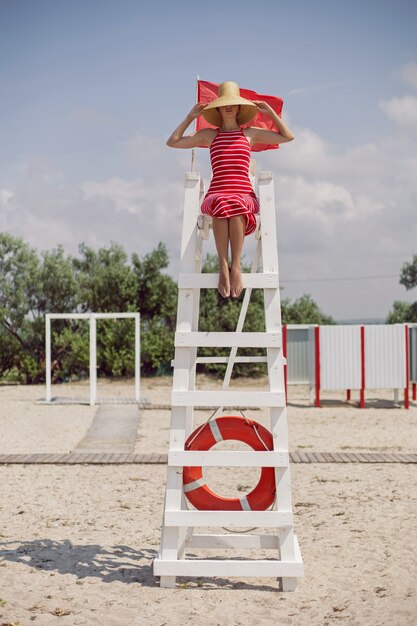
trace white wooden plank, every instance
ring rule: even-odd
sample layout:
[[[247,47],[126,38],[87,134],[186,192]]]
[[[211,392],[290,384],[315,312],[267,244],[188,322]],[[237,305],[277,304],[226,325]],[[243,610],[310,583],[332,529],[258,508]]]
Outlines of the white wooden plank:
[[[279,348],[281,345],[281,333],[276,332],[272,333],[256,332],[175,332],[175,347],[191,347],[195,346],[202,347],[257,347],[261,348],[270,347]]]
[[[278,512],[273,510],[267,511],[228,511],[172,510],[165,510],[165,522],[166,526],[180,527],[184,526],[189,527],[207,526],[230,527],[268,527],[273,528],[292,527],[293,521],[293,516],[291,512]]]
[[[172,466],[187,467],[206,467],[210,466],[215,467],[287,467],[289,463],[289,456],[287,452],[269,451],[232,451],[228,450],[222,451],[170,451],[168,454],[168,465]]]
[[[172,406],[209,406],[216,407],[220,405],[228,407],[234,406],[249,407],[283,407],[285,403],[285,391],[278,392],[240,391],[230,391],[226,390],[206,391],[180,391],[174,390],[171,395],[171,402]]]
[[[160,581],[160,587],[163,588],[175,588],[176,586],[176,577],[174,576],[161,576]],[[154,571],[154,575],[158,575],[155,572],[155,568]]]
[[[194,534],[191,539],[187,544],[186,549],[194,548],[229,549],[273,549],[278,550],[278,536],[270,534],[256,535],[248,534],[230,535],[220,534]]]
[[[185,187],[183,222],[181,245],[181,252],[180,271],[187,273],[195,272],[197,268],[197,223],[200,177],[194,173],[186,174]],[[195,308],[198,304],[198,290],[183,291],[179,292],[177,314],[177,331],[189,331],[194,330],[195,316]],[[170,444],[170,449],[183,449],[188,427],[192,418],[193,407],[173,408],[171,415]],[[177,388],[189,389],[192,371],[192,355],[190,350],[186,348],[176,348],[175,353],[175,361],[177,365],[174,371],[173,383]],[[164,526],[161,535],[161,557],[165,559],[177,559],[181,548],[182,538],[179,528]],[[182,478],[175,469],[168,467],[165,507],[180,508],[183,501]],[[176,579],[168,575],[160,581],[163,586],[172,587]]]
[[[259,177],[259,190],[261,210],[262,255],[264,272],[279,272],[278,257],[278,251],[276,239],[276,219],[274,186],[271,173],[265,172]],[[265,289],[264,296],[265,327],[268,332],[273,332],[281,328],[280,291]],[[277,495],[277,510],[287,511],[292,509],[291,498],[291,491],[290,468],[275,468]],[[285,408],[271,408],[270,412],[271,420],[271,429],[273,433],[274,441],[280,442],[279,445],[286,446],[288,442],[287,412]],[[275,349],[268,349],[268,376],[271,390],[279,390],[283,388],[284,382],[284,374],[282,364]],[[280,557],[286,561],[294,561],[294,535],[292,526],[279,529]],[[294,581],[282,578],[283,587],[294,588]]]
[[[247,357],[235,357],[234,363],[267,363],[267,356],[249,356],[251,357],[245,356]],[[230,356],[225,357],[197,357],[196,363],[205,363],[209,364],[220,363],[226,364],[229,362]]]
[[[184,560],[174,560],[170,561],[166,560],[155,559],[154,564],[154,571],[155,575],[165,575],[188,576],[194,577],[199,576],[214,576],[253,577],[299,577],[303,576],[303,566],[302,562],[290,562],[275,560],[207,560],[188,559]]]
[[[45,315],[51,319],[89,319],[92,315],[96,319],[118,319],[135,318],[138,314],[133,312],[129,313],[125,312],[117,312],[112,313],[79,313],[77,314],[73,313],[69,314],[65,313],[53,313],[47,314]]]
[[[199,288],[208,289],[217,289],[218,285],[219,277],[218,273],[185,273],[179,275],[178,285],[179,289]],[[277,273],[263,273],[259,272],[249,273],[244,272],[242,275],[242,283],[244,288],[256,288],[260,289],[265,288],[279,289],[279,278]]]
[[[96,318],[91,314],[89,322],[90,327],[89,338],[89,363],[90,385],[90,406],[95,405],[97,393],[97,342],[96,335],[97,331]]]
[[[274,185],[272,176],[272,172],[260,172],[258,180],[259,198],[260,202],[262,251],[263,265],[263,269],[265,273],[278,273],[278,259],[276,233],[276,219],[274,189]]]
[[[287,577],[283,576],[281,579],[281,587],[283,592],[291,592],[295,591],[297,586],[297,582],[296,578]],[[302,558],[301,554],[298,540],[297,536],[293,535],[294,544],[293,548],[294,560],[297,562],[302,564]],[[300,577],[304,575],[304,571],[299,575]],[[286,558],[282,556],[282,551],[281,550],[281,558]]]
[[[51,319],[50,314],[46,314],[45,319],[45,341],[46,377],[46,402],[51,402],[51,379],[52,375],[51,372]]]
[[[237,325],[235,329],[236,332],[242,332],[243,330],[249,304],[252,293],[252,289],[250,288],[245,290],[244,295],[239,314]],[[226,368],[223,383],[223,389],[227,389],[229,387],[238,349],[235,345],[230,352],[230,358]],[[256,274],[258,270],[261,253],[261,241],[259,238],[256,248],[254,257],[251,268],[251,274]],[[278,289],[278,285],[274,288]],[[282,332],[280,328],[278,332]]]

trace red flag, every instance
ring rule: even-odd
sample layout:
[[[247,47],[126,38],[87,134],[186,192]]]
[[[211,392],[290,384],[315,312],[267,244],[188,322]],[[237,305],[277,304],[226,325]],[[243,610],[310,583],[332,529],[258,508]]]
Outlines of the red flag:
[[[283,105],[283,100],[279,97],[260,94],[248,89],[240,89],[240,95],[249,100],[261,100],[267,102],[280,117]],[[219,85],[214,83],[198,80],[197,101],[200,103],[207,104],[218,97],[218,91]],[[243,125],[243,127],[253,126],[279,132],[278,128],[269,115],[258,112],[256,116],[247,124]],[[197,118],[196,131],[205,128],[216,128],[206,121],[204,117],[201,115]],[[259,144],[254,144],[251,149],[254,152],[272,149],[277,149],[279,145]]]

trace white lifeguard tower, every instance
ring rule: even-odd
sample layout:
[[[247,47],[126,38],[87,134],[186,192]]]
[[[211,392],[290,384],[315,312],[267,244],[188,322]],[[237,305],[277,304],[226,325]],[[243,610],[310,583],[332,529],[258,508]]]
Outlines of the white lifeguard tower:
[[[186,175],[177,320],[167,481],[160,552],[154,562],[154,574],[160,577],[161,587],[175,587],[177,577],[275,577],[280,579],[282,591],[295,591],[298,577],[303,576],[303,564],[297,539],[294,534],[289,459],[287,417],[284,383],[284,359],[282,349],[281,319],[274,189],[272,172],[260,172],[258,179],[260,207],[260,223],[256,232],[257,246],[251,272],[242,275],[245,291],[236,332],[198,332],[200,289],[217,289],[218,274],[202,274],[203,243],[210,236],[211,218],[198,214],[203,187],[199,174],[192,171]],[[198,510],[188,506],[183,484],[183,467],[274,467],[275,479],[275,499],[269,510],[251,510],[246,498],[241,498],[242,510]],[[225,407],[268,407],[270,416],[271,449],[244,451],[186,450],[185,445],[193,430],[193,411],[202,407],[219,408],[212,417],[212,430],[216,433],[215,418]],[[233,363],[254,362],[267,362],[269,387],[266,391],[236,391],[228,389]],[[195,390],[196,364],[221,361],[227,365],[222,391]],[[241,332],[253,287],[264,291],[265,332]],[[186,554],[201,548],[219,551],[232,549],[235,557],[197,558]],[[231,347],[229,357],[198,357],[198,347]],[[267,356],[235,356],[240,348],[266,348]],[[268,549],[268,558],[243,559],[240,552],[248,550],[263,552]],[[232,529],[226,534],[211,534],[195,531],[199,528]],[[265,530],[262,534],[232,532],[243,527]]]

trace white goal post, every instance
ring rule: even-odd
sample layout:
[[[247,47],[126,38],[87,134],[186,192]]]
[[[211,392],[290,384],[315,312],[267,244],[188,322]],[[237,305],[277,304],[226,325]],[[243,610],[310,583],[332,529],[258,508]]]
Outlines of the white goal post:
[[[97,338],[96,325],[97,319],[135,319],[135,401],[139,403],[140,395],[140,313],[85,313],[73,314],[49,313],[45,315],[45,346],[46,350],[45,354],[46,368],[46,402],[51,402],[51,319],[64,319],[69,320],[74,319],[85,320],[89,320],[89,340],[90,358],[89,363],[90,385],[90,406],[95,405],[97,396]]]

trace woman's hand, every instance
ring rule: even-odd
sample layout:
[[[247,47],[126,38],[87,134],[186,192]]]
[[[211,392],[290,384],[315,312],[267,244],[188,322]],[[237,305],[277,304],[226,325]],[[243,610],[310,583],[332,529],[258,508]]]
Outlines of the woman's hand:
[[[206,106],[206,104],[198,103],[194,105],[187,117],[192,121],[198,117]]]
[[[269,104],[263,101],[253,100],[253,102],[261,113],[264,113],[270,116],[278,131],[273,130],[269,130],[253,127],[246,130],[250,133],[251,145],[258,143],[277,145],[281,143],[292,141],[294,136],[285,123]]]
[[[267,114],[271,112],[271,108],[270,105],[263,101],[259,101],[255,100],[253,102],[258,108],[260,112],[265,113]]]

